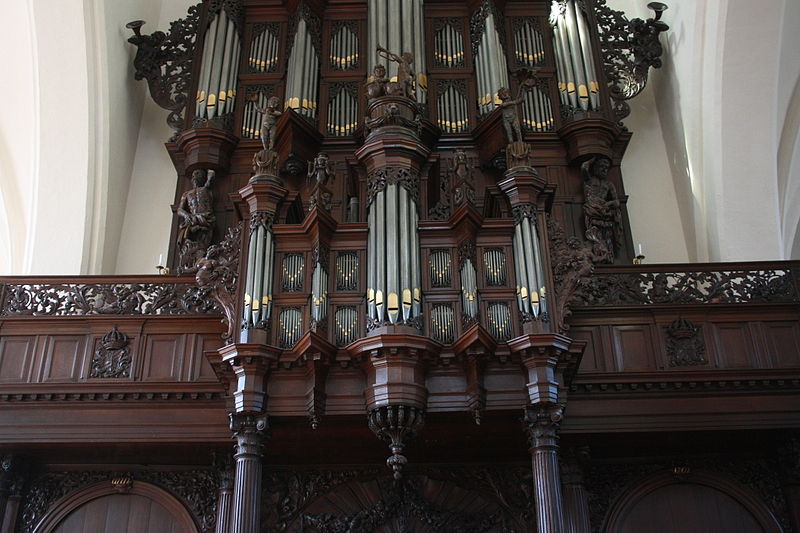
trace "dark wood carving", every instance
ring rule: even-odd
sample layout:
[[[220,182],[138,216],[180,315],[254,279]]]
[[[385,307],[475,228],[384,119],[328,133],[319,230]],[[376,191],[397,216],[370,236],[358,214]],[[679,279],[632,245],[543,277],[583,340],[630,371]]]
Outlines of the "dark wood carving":
[[[686,366],[703,365],[708,363],[704,356],[705,352],[705,343],[703,339],[700,327],[689,321],[683,318],[678,318],[665,327],[666,341],[666,351],[668,358],[669,366],[673,367],[680,366]]]
[[[69,279],[59,283],[36,281],[4,284],[3,289],[4,296],[0,308],[0,316],[48,316],[55,317],[101,315],[173,315],[218,314],[221,310],[211,295],[211,290],[179,278],[173,278],[169,281],[161,281],[164,277],[153,277],[141,282],[92,282],[87,279],[75,278],[75,282]]]
[[[223,322],[226,326],[226,331],[222,337],[229,342],[233,340],[234,329],[240,323],[236,314],[236,294],[241,243],[241,223],[229,228],[225,239],[220,243],[209,248],[205,256],[198,261],[196,279],[198,286],[210,289],[210,293],[217,302],[224,314]]]
[[[581,171],[583,176],[585,237],[590,243],[594,263],[613,263],[621,248],[623,240],[622,221],[622,214],[615,186],[608,179],[608,171],[611,165],[611,160],[605,156],[597,156],[581,164]]]
[[[128,478],[134,481],[144,481],[160,486],[179,498],[191,512],[202,533],[213,533],[216,525],[216,501],[218,481],[216,473],[210,470],[157,471],[119,472],[83,471],[79,472],[71,471],[47,472],[39,475],[32,480],[23,505],[19,527],[19,533],[32,533],[35,527],[45,516],[55,502],[68,495],[90,484],[107,481],[111,485],[113,481]]]
[[[116,325],[111,331],[102,337],[92,360],[92,367],[90,376],[93,378],[126,378],[131,376],[131,357],[128,345],[129,340],[127,336],[118,330]]]
[[[616,306],[662,304],[714,304],[784,302],[800,302],[800,292],[798,288],[798,272],[795,267],[776,268],[772,265],[751,264],[738,268],[726,269],[721,264],[682,269],[673,269],[654,267],[624,267],[598,271],[589,281],[575,303],[580,306]]]
[[[140,29],[145,21],[133,21],[126,26],[135,32],[127,41],[137,46],[137,52],[134,59],[135,79],[147,81],[151,96],[158,105],[170,112],[166,122],[175,130],[174,138],[182,131],[184,124],[183,112],[187,101],[191,78],[195,39],[197,33],[200,14],[200,4],[190,7],[186,17],[172,22],[168,33],[157,31],[150,35],[142,35]]]
[[[589,282],[589,277],[594,269],[590,253],[576,237],[567,237],[558,222],[548,215],[547,221],[550,244],[550,252],[555,292],[557,331],[562,332],[568,331],[569,327],[566,321],[571,314],[571,307],[579,298],[581,293]]]

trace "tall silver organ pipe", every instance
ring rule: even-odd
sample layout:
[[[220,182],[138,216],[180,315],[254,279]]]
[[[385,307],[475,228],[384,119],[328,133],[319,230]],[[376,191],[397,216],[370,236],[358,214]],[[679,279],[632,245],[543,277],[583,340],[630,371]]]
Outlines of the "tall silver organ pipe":
[[[416,200],[399,181],[419,178],[410,176],[411,171],[404,169],[386,168],[379,171],[389,174],[385,187],[374,194],[368,207],[368,279],[367,298],[368,316],[374,323],[382,324],[387,321],[391,324],[406,323],[421,315],[421,303],[419,243],[417,230],[418,216]]]
[[[337,20],[332,23],[329,61],[331,69],[343,71],[354,69],[359,65],[359,42],[357,33],[354,26],[350,26],[350,21],[343,21]]]
[[[471,258],[467,258],[463,263],[460,272],[461,282],[462,304],[463,312],[471,318],[477,317],[478,313],[477,275],[476,270]]]
[[[206,30],[196,100],[195,116],[200,118],[213,119],[233,112],[238,78],[239,59],[241,50],[241,40],[238,29],[234,21],[229,18],[225,9],[221,8],[213,17]]]
[[[508,70],[506,58],[499,32],[503,27],[498,28],[494,7],[490,0],[485,0],[481,7],[473,16],[473,26],[482,30],[477,46],[473,48],[477,81],[477,89],[479,114],[483,115],[494,110],[496,104],[501,103],[496,93],[500,87],[508,87]],[[476,22],[482,20],[482,24]]]
[[[314,268],[312,276],[311,313],[312,322],[319,322],[326,318],[327,314],[328,284],[328,273],[322,262],[318,260]]]
[[[376,64],[381,63],[387,68],[387,76],[393,80],[397,74],[397,64],[375,56],[375,50],[379,45],[398,55],[407,52],[413,53],[414,61],[412,67],[416,75],[416,100],[423,104],[427,98],[427,72],[425,48],[425,34],[423,8],[424,0],[368,0],[368,54],[368,69],[370,73]]]
[[[272,231],[270,214],[262,213],[255,214],[268,216],[253,216],[248,248],[244,303],[244,313],[243,320],[245,327],[263,327],[269,320],[271,315],[273,298],[272,283],[274,271],[274,258],[275,254],[274,237]]]
[[[294,109],[296,112],[313,119],[317,117],[320,61],[315,37],[312,33],[308,18],[313,17],[304,3],[296,12],[297,20],[290,55],[286,80],[285,107]]]
[[[551,7],[550,23],[553,28],[553,40],[559,84],[559,91],[562,104],[586,111],[598,109],[599,95],[599,88],[593,59],[592,46],[585,13],[576,0],[554,0]]]
[[[515,224],[513,242],[515,270],[517,283],[516,288],[517,303],[521,312],[537,318],[546,311],[545,279],[544,274],[540,239],[535,215],[536,211],[534,206],[527,205],[515,207],[514,212]]]

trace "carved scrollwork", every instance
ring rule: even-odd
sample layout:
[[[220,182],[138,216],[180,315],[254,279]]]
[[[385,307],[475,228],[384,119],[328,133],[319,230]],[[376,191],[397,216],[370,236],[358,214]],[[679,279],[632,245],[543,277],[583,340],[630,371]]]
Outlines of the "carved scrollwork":
[[[554,218],[548,216],[547,221],[550,244],[550,252],[555,292],[558,322],[556,325],[559,332],[566,332],[569,328],[566,320],[571,314],[571,307],[576,301],[580,301],[580,295],[589,282],[589,278],[594,268],[591,258],[591,252],[576,237],[567,237],[560,225]]]
[[[663,51],[659,38],[660,33],[669,29],[668,25],[659,20],[666,6],[659,5],[655,8],[655,18],[644,20],[638,18],[628,21],[623,12],[612,9],[606,5],[606,0],[596,0],[595,11],[598,24],[598,33],[603,54],[604,70],[610,85],[611,95],[614,105],[616,118],[621,121],[630,113],[630,107],[625,101],[637,96],[646,87],[650,67],[660,68],[662,64],[660,57]]]
[[[140,20],[127,24],[135,33],[127,41],[137,46],[137,52],[134,59],[135,79],[147,81],[151,97],[161,107],[169,111],[167,123],[176,131],[171,140],[175,139],[184,126],[183,112],[187,101],[191,77],[195,40],[197,34],[201,4],[189,7],[187,17],[172,22],[168,33],[157,31],[150,35],[142,35],[140,29],[144,22]]]
[[[169,283],[64,283],[60,284],[34,283],[6,284],[5,295],[0,310],[0,316],[74,316],[97,315],[173,315],[216,314],[221,311],[208,290],[187,282]]]
[[[486,27],[486,20],[490,13],[494,15],[494,23],[497,28],[503,28],[504,24],[503,17],[492,0],[484,0],[481,4],[480,8],[473,13],[470,19],[470,35],[473,58],[477,55],[479,43]],[[503,49],[505,49],[505,36],[503,31],[499,31],[498,34]]]
[[[368,205],[371,205],[376,195],[385,190],[387,185],[399,185],[406,189],[416,204],[419,200],[419,175],[411,169],[407,168],[391,167],[383,167],[371,173],[368,177]]]
[[[320,264],[325,272],[329,272],[329,261],[330,249],[325,244],[319,243],[313,248],[312,253],[312,265]]]
[[[249,226],[251,231],[255,229],[260,226],[264,227],[266,230],[270,230],[274,222],[275,216],[274,212],[264,211],[258,211],[251,213],[250,217]]]
[[[521,223],[522,219],[529,218],[535,225],[537,222],[537,208],[535,204],[529,203],[524,203],[513,206],[512,211],[512,216],[516,225]]]
[[[232,343],[234,327],[237,323],[235,304],[240,252],[240,238],[242,223],[230,228],[224,240],[218,244],[210,246],[205,256],[197,262],[196,282],[200,287],[209,289],[212,297],[216,300],[224,315],[222,321],[226,326],[226,331],[222,337],[227,341]]]
[[[548,405],[538,406],[530,406],[525,409],[525,424],[530,442],[531,448],[553,447],[557,445],[558,433],[563,416],[563,407],[558,405]]]
[[[586,306],[632,306],[655,304],[712,304],[800,302],[797,273],[789,268],[765,268],[748,270],[733,270],[665,272],[625,272],[603,273],[593,276],[577,300],[575,305]]]
[[[302,1],[297,7],[295,11],[295,15],[290,20],[287,35],[287,42],[285,58],[287,68],[299,23],[300,19],[305,20],[307,31],[311,38],[311,42],[318,56],[321,57],[321,22],[319,18],[310,8],[306,1]]]

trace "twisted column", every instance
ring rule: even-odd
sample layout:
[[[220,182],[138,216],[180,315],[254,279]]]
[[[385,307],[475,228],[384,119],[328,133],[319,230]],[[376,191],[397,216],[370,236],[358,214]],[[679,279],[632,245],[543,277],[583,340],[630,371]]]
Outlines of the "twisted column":
[[[558,431],[563,415],[563,407],[552,404],[544,404],[526,407],[525,412],[525,419],[530,442],[530,452],[532,456],[532,467],[534,482],[535,505],[537,517],[538,533],[564,533],[564,509],[562,499],[558,455]]]
[[[238,413],[230,415],[231,428],[237,441],[235,455],[235,478],[233,490],[233,499],[231,511],[230,533],[259,533],[260,523],[260,509],[262,470],[261,458],[267,434],[267,418],[265,414]]]

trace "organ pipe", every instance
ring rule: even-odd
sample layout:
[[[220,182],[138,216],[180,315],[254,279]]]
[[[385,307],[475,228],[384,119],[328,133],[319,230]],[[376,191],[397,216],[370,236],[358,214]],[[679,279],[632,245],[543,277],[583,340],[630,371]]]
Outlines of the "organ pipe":
[[[210,120],[233,112],[238,76],[238,69],[241,46],[241,40],[235,22],[229,18],[225,9],[221,9],[213,17],[206,30],[204,38],[204,45],[196,101],[195,116]]]
[[[443,344],[452,344],[455,338],[455,326],[454,313],[452,304],[436,304],[431,307],[431,335],[434,339]]]
[[[336,340],[337,346],[344,346],[356,340],[358,333],[358,316],[356,307],[352,306],[343,306],[337,308],[334,316]]]
[[[279,321],[279,343],[282,348],[291,348],[299,339],[302,333],[302,315],[299,309],[295,308],[286,308],[280,314]]]
[[[593,60],[592,45],[585,14],[582,7],[574,0],[555,0],[551,6],[550,23],[552,27],[561,102],[565,105],[586,111],[598,109],[599,87]]]
[[[358,285],[358,256],[356,252],[340,252],[337,257],[336,262],[336,287],[338,291],[349,291],[356,290]]]
[[[343,84],[338,87],[338,92],[336,85],[332,85],[330,91],[336,91],[329,100],[328,105],[327,130],[330,135],[339,136],[348,136],[353,135],[358,125],[358,103],[355,84]]]
[[[380,45],[399,55],[406,52],[413,54],[414,60],[412,67],[416,75],[415,95],[418,102],[425,103],[427,96],[427,74],[425,47],[423,5],[424,0],[368,0],[368,50],[373,51]],[[369,64],[369,71],[377,63],[383,64],[387,69],[387,76],[396,82],[397,64],[381,57],[372,57],[373,64]]]
[[[286,82],[286,93],[285,108],[291,108],[303,115],[312,119],[316,117],[318,97],[319,65],[319,54],[307,18],[311,16],[307,9],[298,9],[297,15],[298,19],[289,61]]]
[[[391,324],[407,323],[421,314],[419,243],[417,232],[418,218],[416,200],[411,197],[408,190],[400,183],[390,183],[374,195],[368,214],[369,233],[368,240],[368,285],[367,294],[368,316],[373,322],[380,324],[387,322]]]
[[[444,23],[435,31],[434,38],[434,57],[438,66],[448,68],[462,67],[464,64],[464,56],[463,37],[460,30],[449,21]]]
[[[490,334],[498,341],[504,341],[509,339],[512,335],[510,310],[508,305],[503,302],[491,302],[487,307],[487,323]]]
[[[245,327],[263,327],[270,319],[273,298],[272,285],[274,266],[274,238],[269,217],[264,217],[252,226],[248,246],[248,251],[243,320]]]
[[[437,122],[442,131],[449,133],[461,133],[467,131],[469,124],[466,98],[465,93],[457,89],[455,83],[463,84],[462,80],[453,80],[451,81],[437,81],[437,100],[436,104],[437,114]]]
[[[542,313],[546,312],[545,289],[545,282],[540,241],[536,219],[530,213],[522,213],[516,217],[513,240],[515,271],[517,280],[516,293],[519,308],[522,313],[538,318]]]
[[[354,68],[359,64],[358,39],[356,33],[349,27],[345,24],[341,24],[337,30],[335,25],[331,37],[331,42],[329,60],[330,66],[332,70],[349,70]]]
[[[467,258],[463,263],[460,271],[461,281],[462,303],[463,312],[471,318],[477,317],[478,313],[477,278],[477,274],[471,259]]]
[[[501,103],[496,92],[501,87],[508,87],[508,80],[506,56],[501,41],[494,11],[486,1],[481,8],[473,17],[484,17],[484,28],[477,46],[475,57],[476,68],[478,72],[477,81],[478,106],[480,115],[486,114],[494,110],[496,103]]]
[[[315,266],[312,276],[311,317],[314,322],[321,322],[327,315],[328,281],[328,272],[319,260]]]
[[[249,68],[251,72],[263,73],[276,72],[278,63],[279,27],[277,23],[270,23],[268,24],[257,24],[254,30],[254,36],[251,43],[248,61]]]

